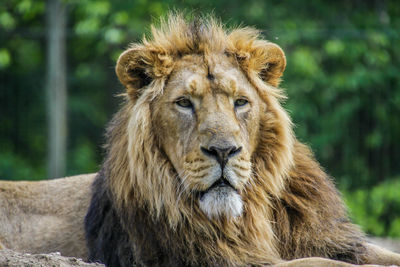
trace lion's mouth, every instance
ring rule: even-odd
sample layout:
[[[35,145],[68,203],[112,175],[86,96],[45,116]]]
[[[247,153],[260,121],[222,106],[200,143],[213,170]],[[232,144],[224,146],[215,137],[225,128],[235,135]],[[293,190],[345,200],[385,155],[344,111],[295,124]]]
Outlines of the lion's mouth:
[[[212,184],[207,190],[200,192],[200,200],[202,200],[205,194],[206,194],[211,191],[215,189],[227,187],[229,187],[235,191],[237,191],[227,179],[221,176],[221,177]]]

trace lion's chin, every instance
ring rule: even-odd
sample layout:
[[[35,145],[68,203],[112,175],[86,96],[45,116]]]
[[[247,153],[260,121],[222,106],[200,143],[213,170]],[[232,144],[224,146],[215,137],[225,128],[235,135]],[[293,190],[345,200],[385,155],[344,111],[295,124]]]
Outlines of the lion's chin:
[[[238,194],[236,190],[229,186],[218,186],[212,188],[203,194],[199,199],[199,205],[201,210],[206,214],[208,218],[213,219],[218,218],[223,216],[229,219],[235,218],[241,216],[243,209],[243,202],[240,195]]]

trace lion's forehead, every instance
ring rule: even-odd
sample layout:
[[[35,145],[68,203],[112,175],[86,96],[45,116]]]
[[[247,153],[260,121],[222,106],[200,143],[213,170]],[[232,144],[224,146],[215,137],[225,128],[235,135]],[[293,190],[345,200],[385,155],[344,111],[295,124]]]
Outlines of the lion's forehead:
[[[248,83],[244,75],[238,67],[234,64],[232,64],[228,58],[220,55],[215,55],[206,57],[192,56],[181,60],[176,63],[173,74],[170,78],[169,83],[172,88],[180,90],[183,93],[187,93],[192,95],[201,97],[211,92],[216,93],[220,92],[229,95],[237,95],[239,89],[246,89]]]

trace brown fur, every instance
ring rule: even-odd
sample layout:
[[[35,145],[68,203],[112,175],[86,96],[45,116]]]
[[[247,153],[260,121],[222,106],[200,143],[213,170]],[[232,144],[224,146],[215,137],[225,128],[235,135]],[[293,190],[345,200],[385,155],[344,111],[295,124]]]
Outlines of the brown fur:
[[[93,181],[95,174],[90,174],[52,180],[35,182],[16,182],[0,181],[0,244],[0,249],[8,248],[16,251],[34,253],[42,253],[59,252],[64,256],[72,256],[87,259],[87,253],[83,225],[83,220],[89,205],[90,197],[90,185]]]
[[[286,64],[284,53],[277,45],[261,39],[257,30],[250,28],[242,28],[226,31],[213,19],[188,24],[180,15],[172,15],[157,28],[152,28],[152,39],[133,45],[121,55],[116,67],[117,76],[127,89],[125,105],[112,121],[108,130],[107,157],[94,188],[94,195],[85,226],[93,223],[105,226],[96,208],[105,200],[107,209],[120,222],[123,236],[128,236],[128,246],[132,251],[134,262],[145,265],[165,264],[188,265],[226,265],[233,266],[270,264],[303,257],[320,257],[341,260],[353,263],[366,263],[372,261],[369,248],[365,246],[364,236],[356,226],[349,222],[344,206],[333,184],[314,159],[309,149],[294,138],[290,119],[279,103],[284,93],[277,87]],[[197,192],[204,191],[211,185],[196,177],[214,166],[215,162],[204,156],[199,147],[213,142],[219,145],[228,141],[243,146],[241,154],[227,162],[235,173],[248,173],[238,175],[236,188],[244,202],[243,215],[233,218],[226,216],[210,218],[199,208]],[[189,94],[194,103],[201,102],[190,119],[174,111],[177,107],[170,101],[179,92]],[[88,229],[89,247],[93,255],[99,255],[96,250],[103,245],[99,243],[111,228],[101,228],[104,230]],[[248,95],[250,104],[241,115],[229,107],[228,95],[236,97],[242,91]],[[105,254],[99,257],[103,260],[115,252],[105,249]],[[124,242],[116,238],[116,247]],[[391,261],[399,263],[398,258]]]

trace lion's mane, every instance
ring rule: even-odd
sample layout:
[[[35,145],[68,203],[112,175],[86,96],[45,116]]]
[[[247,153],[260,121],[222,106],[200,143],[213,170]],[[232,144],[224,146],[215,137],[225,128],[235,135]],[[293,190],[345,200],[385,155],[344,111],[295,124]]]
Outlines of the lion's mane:
[[[111,266],[139,264],[144,265],[202,266],[225,265],[259,265],[276,263],[282,260],[311,256],[319,256],[357,263],[361,261],[364,251],[362,234],[349,220],[339,195],[330,179],[314,159],[309,149],[294,138],[290,119],[279,103],[284,94],[277,87],[285,65],[284,55],[279,48],[259,38],[258,32],[250,28],[242,28],[226,31],[221,25],[210,18],[192,22],[187,22],[179,16],[173,15],[158,28],[152,28],[153,38],[131,47],[135,52],[121,57],[117,65],[117,74],[127,90],[124,105],[111,121],[107,130],[106,158],[93,186],[92,202],[85,220],[87,237],[91,261],[99,260]],[[157,126],[152,124],[150,102],[162,93],[175,60],[186,54],[201,54],[208,51],[220,52],[235,56],[248,79],[268,107],[260,122],[260,134],[257,148],[252,156],[253,176],[244,196],[244,212],[242,216],[233,220],[221,219],[211,220],[204,215],[191,198],[179,198],[179,184],[176,173],[154,134]],[[276,53],[261,48],[269,45]],[[151,64],[153,72],[146,69]],[[131,62],[138,62],[132,67]]]

